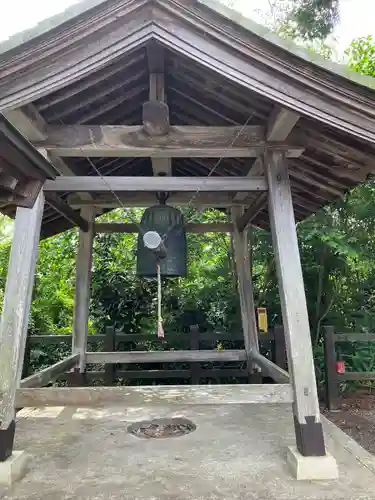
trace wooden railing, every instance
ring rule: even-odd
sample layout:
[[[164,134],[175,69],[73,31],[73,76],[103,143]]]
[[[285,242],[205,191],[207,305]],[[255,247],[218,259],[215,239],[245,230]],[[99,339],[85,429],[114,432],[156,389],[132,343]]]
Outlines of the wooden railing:
[[[338,353],[336,349],[336,343],[341,342],[371,342],[375,341],[375,334],[349,333],[336,333],[334,327],[327,325],[324,329],[324,347],[325,369],[325,383],[326,405],[329,410],[334,410],[339,408],[339,386],[340,382],[347,381],[375,380],[375,372],[360,372],[346,371],[340,374],[337,369],[337,364],[340,360],[338,358]]]
[[[184,368],[176,368],[176,363],[159,363],[157,368],[147,369],[145,365],[132,365],[132,369],[128,370],[126,365],[114,364],[105,364],[102,370],[90,371],[90,364],[86,376],[87,383],[101,380],[107,385],[113,385],[118,379],[131,380],[147,380],[149,385],[150,380],[171,379],[189,380],[193,384],[198,384],[206,379],[249,379],[246,362],[226,362],[217,367],[211,363],[193,362],[187,362],[178,364]],[[190,332],[166,334],[166,338],[162,342],[163,350],[169,350],[177,344],[192,350],[209,350],[216,349],[219,343],[223,343],[224,351],[226,342],[230,342],[236,349],[243,348],[243,334],[227,332],[200,332],[197,325],[190,326]],[[151,335],[139,334],[127,334],[120,331],[116,331],[114,327],[107,327],[105,335],[88,335],[88,351],[93,350],[108,352],[147,350],[147,344],[155,344],[160,343],[157,338]],[[267,352],[270,359],[281,368],[285,368],[286,364],[285,344],[283,327],[277,326],[265,334],[260,335],[261,352]],[[65,344],[70,347],[72,340],[72,335],[61,335],[45,334],[29,336],[26,348],[24,371],[24,377],[30,375],[29,362],[31,352],[35,347]],[[70,374],[59,375],[58,380],[69,382]]]

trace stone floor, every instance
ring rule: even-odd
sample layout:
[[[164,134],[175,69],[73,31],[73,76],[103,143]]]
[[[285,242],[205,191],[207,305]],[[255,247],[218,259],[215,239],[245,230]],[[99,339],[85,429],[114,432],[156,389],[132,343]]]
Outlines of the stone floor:
[[[104,409],[51,408],[43,410],[23,410],[18,416],[16,448],[25,450],[31,455],[30,469],[25,477],[10,489],[0,489],[0,497],[4,500],[84,500],[248,500],[338,499],[353,500],[375,499],[375,468],[370,455],[331,423],[325,421],[328,448],[338,461],[340,470],[340,480],[325,482],[298,482],[291,477],[285,463],[285,448],[294,442],[291,411],[288,405],[244,405],[233,405],[124,407],[114,406]],[[155,440],[140,439],[128,433],[127,428],[130,423],[153,418],[164,418],[173,416],[183,416],[193,421],[198,428],[186,436]]]

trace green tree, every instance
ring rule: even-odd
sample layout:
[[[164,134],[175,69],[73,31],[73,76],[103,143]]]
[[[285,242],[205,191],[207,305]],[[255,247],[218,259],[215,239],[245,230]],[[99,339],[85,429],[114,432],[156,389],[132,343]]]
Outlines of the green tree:
[[[363,74],[374,77],[375,75],[375,41],[371,35],[367,35],[369,36],[359,38],[352,41],[350,47],[346,50],[346,54],[349,59],[348,64],[351,70]]]

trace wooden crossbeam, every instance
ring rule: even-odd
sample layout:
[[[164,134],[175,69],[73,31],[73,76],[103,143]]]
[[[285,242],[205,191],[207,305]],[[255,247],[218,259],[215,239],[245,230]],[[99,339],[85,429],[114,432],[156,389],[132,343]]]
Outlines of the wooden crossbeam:
[[[189,223],[185,224],[185,228],[187,232],[196,233],[223,232],[233,232],[233,225],[230,223],[220,222],[222,223],[208,223],[204,224],[194,223]],[[138,233],[139,229],[136,224],[128,223],[96,223],[94,226],[95,233]]]
[[[236,221],[237,227],[240,232],[242,232],[248,224],[252,222],[267,205],[267,193],[262,193],[249,207],[245,213]]]
[[[26,378],[21,380],[20,387],[23,388],[42,387],[46,385],[50,382],[54,380],[62,373],[63,373],[76,365],[79,360],[80,356],[79,354],[72,354],[66,358],[45,369]]]
[[[192,197],[192,193],[172,193],[168,199],[168,205],[175,206],[181,206],[188,205],[198,207],[210,207],[225,208],[231,206],[241,205],[245,202],[232,201],[232,195],[224,192],[218,193],[202,193],[200,192]],[[70,194],[68,198],[69,205],[73,208],[78,208],[88,206],[94,206],[100,208],[120,208],[119,201],[111,194],[104,194],[93,197],[93,201],[82,200],[75,194]],[[145,207],[154,205],[157,201],[154,194],[145,193],[118,193],[121,204],[130,207]]]
[[[36,142],[46,140],[47,137],[46,130],[47,125],[44,119],[33,104],[29,104],[26,106],[5,112],[4,115],[30,142]],[[48,153],[45,149],[39,148],[39,152],[61,175],[74,176],[75,174],[62,158],[60,158]],[[92,198],[88,193],[83,193],[79,195],[79,198],[87,200]]]
[[[284,403],[293,403],[293,396],[290,384],[246,385],[239,385],[195,386],[161,386],[125,387],[81,387],[71,388],[63,387],[24,389],[18,389],[16,396],[16,407],[25,407],[70,406],[81,407],[104,406],[119,403],[124,407],[165,404],[188,405],[210,405],[263,403],[267,404]]]
[[[289,110],[285,108],[280,108],[276,105],[272,112],[268,122],[267,133],[267,140],[277,142],[286,140],[296,124],[300,117],[296,112]]]
[[[280,367],[265,357],[257,351],[251,351],[251,359],[262,368],[268,376],[274,379],[278,383],[282,383],[282,384],[290,382],[290,377],[287,371],[284,370]]]
[[[198,362],[221,361],[242,361],[246,360],[246,354],[245,350],[225,350],[221,351],[211,350],[190,350],[186,351],[182,350],[180,351],[146,351],[116,352],[90,352],[86,353],[86,362],[97,364],[106,363],[110,364],[123,363],[147,363],[180,362],[190,362],[194,361]]]
[[[220,127],[194,126],[171,126],[168,134],[163,136],[151,136],[147,134],[143,126],[109,125],[98,126],[80,125],[49,125],[46,130],[47,138],[36,145],[63,157],[150,157],[154,158],[177,157],[224,157],[228,158],[239,157],[256,157],[267,148],[272,148],[272,143],[267,143],[265,139],[265,129],[261,126],[252,126],[242,127],[238,126]],[[303,150],[300,146],[278,143],[277,148],[288,152],[287,156],[299,156]]]
[[[76,212],[64,201],[60,198],[54,193],[46,193],[46,202],[58,212],[65,218],[82,229],[83,231],[87,232],[89,226],[87,221]]]
[[[229,177],[142,177],[108,176],[104,179],[100,177],[86,176],[77,176],[75,177],[59,177],[52,181],[46,181],[44,188],[45,192],[107,192],[111,190],[119,192],[154,192],[165,191],[196,192],[198,189],[200,192],[267,191],[266,179],[262,178],[237,177],[233,176]]]
[[[300,117],[297,113],[278,106],[275,106],[268,121],[266,137],[268,141],[279,143],[285,141],[289,136]],[[245,227],[253,221],[267,206],[268,200],[267,196],[262,196],[255,199],[254,195],[250,196],[250,201],[253,200],[247,211],[245,213],[237,223],[239,230],[243,231]],[[264,170],[263,159],[263,155],[260,155],[254,162],[247,174],[249,177],[263,175]],[[237,201],[244,200],[247,194],[243,193],[237,193],[234,199]],[[299,155],[295,156],[297,157],[304,152],[301,150]]]

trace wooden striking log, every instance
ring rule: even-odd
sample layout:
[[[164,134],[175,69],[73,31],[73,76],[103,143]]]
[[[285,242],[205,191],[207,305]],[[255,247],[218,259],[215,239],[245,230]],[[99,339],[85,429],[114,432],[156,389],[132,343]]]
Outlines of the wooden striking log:
[[[80,357],[79,354],[72,354],[66,358],[45,369],[26,378],[21,380],[20,387],[23,388],[42,387],[46,385],[50,382],[54,380],[62,373],[71,368],[78,362]]]
[[[194,126],[171,126],[168,134],[164,136],[149,136],[145,131],[143,126],[109,126],[89,126],[49,125],[46,131],[47,138],[36,145],[63,157],[199,157],[224,157],[228,158],[239,157],[257,157],[266,147],[271,148],[273,144],[266,144],[265,133],[263,126],[250,126],[242,127],[238,126],[220,127]],[[301,151],[301,147],[278,143],[277,148],[286,151],[291,150],[288,154],[294,156]]]
[[[290,384],[248,385],[239,385],[201,386],[176,386],[112,387],[54,388],[18,389],[16,403],[18,407],[72,406],[79,407],[102,406],[119,403],[125,406],[142,406],[146,404],[211,405],[260,403],[290,403],[294,401]]]
[[[202,192],[267,191],[267,184],[264,178],[230,177],[123,177],[108,176],[104,179],[98,176],[78,176],[76,177],[59,177],[52,181],[46,181],[44,188],[45,192],[79,192],[83,191],[102,192],[109,192],[110,190],[120,192],[150,192],[169,191],[194,192],[199,189]]]
[[[146,351],[116,352],[86,352],[86,363],[93,363],[152,363],[175,362],[191,362],[195,361],[199,362],[220,361],[242,361],[246,360],[246,352],[243,350],[226,350],[220,351],[212,350],[190,351],[179,351]]]

